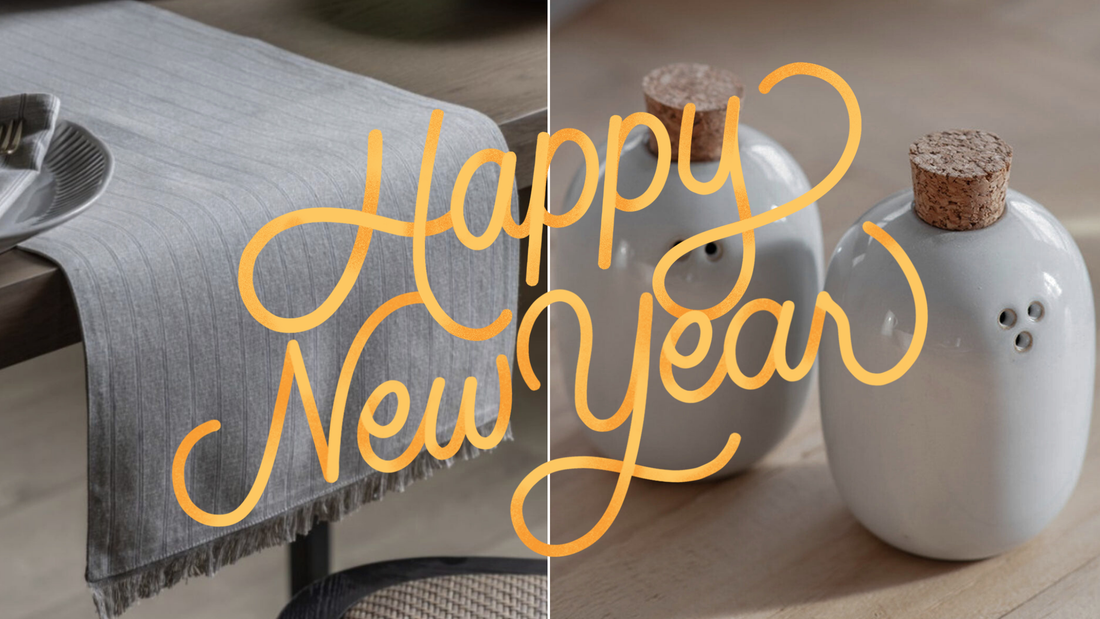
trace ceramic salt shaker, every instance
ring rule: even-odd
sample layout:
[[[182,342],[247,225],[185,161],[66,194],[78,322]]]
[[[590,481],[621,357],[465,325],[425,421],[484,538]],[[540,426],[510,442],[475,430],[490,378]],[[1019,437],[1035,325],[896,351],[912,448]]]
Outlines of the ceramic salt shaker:
[[[589,406],[597,416],[608,417],[620,407],[630,376],[640,295],[652,291],[653,270],[663,255],[680,240],[740,220],[731,182],[712,195],[699,195],[684,187],[676,170],[682,109],[689,101],[696,106],[690,166],[695,179],[710,181],[718,168],[729,98],[744,91],[734,75],[705,65],[677,64],[654,70],[642,81],[648,112],[660,118],[672,138],[673,164],[662,192],[654,202],[638,212],[617,212],[610,269],[597,268],[601,209],[591,208],[578,223],[552,233],[552,287],[574,291],[586,304],[593,320],[594,348],[588,383]],[[687,404],[672,397],[663,387],[659,372],[660,347],[675,318],[654,302],[648,398],[637,463],[667,469],[685,469],[703,465],[717,456],[733,432],[741,435],[740,447],[719,476],[744,470],[762,457],[786,435],[804,407],[811,377],[791,384],[775,378],[759,390],[743,390],[726,377],[716,392],[702,402]],[[815,203],[793,215],[755,231],[756,268],[742,302],[760,297],[793,301],[801,308],[812,307],[825,268],[819,212]],[[752,212],[759,213],[795,199],[810,188],[803,171],[786,150],[762,133],[740,123],[738,130],[739,151]],[[665,281],[669,294],[683,307],[706,309],[719,302],[732,290],[741,270],[743,242],[740,236],[705,245],[674,264]],[[658,159],[650,147],[651,132],[643,126],[629,135],[623,147],[618,177],[620,196],[639,196],[651,183]],[[749,319],[736,345],[741,369],[751,376],[763,366],[775,329],[774,317],[760,315]],[[573,396],[579,333],[571,312],[554,307],[552,317],[560,368],[570,400]],[[675,370],[676,380],[687,390],[702,386],[713,373],[722,353],[722,340],[735,309],[713,322],[714,337],[708,356],[695,368]],[[629,423],[612,432],[586,431],[596,448],[608,457],[622,459],[626,447]],[[796,312],[787,358],[801,358],[810,327],[811,311]],[[700,331],[693,326],[682,335],[678,350],[693,351]],[[584,180],[583,168],[575,179],[563,203],[575,204]],[[603,195],[603,165],[597,195]],[[600,148],[601,163],[607,146]]]
[[[865,220],[879,225],[904,249],[923,282],[928,305],[927,339],[914,365],[898,381],[882,386],[867,386],[850,375],[839,354],[836,329],[827,324],[819,356],[822,421],[829,464],[840,495],[857,519],[878,537],[903,550],[936,559],[973,560],[1000,554],[1036,536],[1062,509],[1075,487],[1084,459],[1092,409],[1095,356],[1095,327],[1092,289],[1084,260],[1069,233],[1041,204],[1007,188],[1012,150],[990,132],[960,130],[930,134],[910,147],[913,188],[892,195],[867,212],[842,238],[830,262],[825,289],[848,314],[855,355],[866,370],[879,373],[895,365],[907,351],[915,326],[914,299],[900,269],[887,251],[860,229]]]

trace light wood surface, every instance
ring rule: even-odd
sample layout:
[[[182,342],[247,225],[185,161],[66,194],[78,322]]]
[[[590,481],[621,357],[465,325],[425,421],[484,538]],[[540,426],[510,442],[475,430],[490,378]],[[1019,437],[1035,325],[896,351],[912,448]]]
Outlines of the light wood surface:
[[[738,72],[748,86],[742,121],[773,136],[801,162],[813,183],[833,167],[848,131],[842,101],[828,86],[809,77],[790,79],[763,96],[756,87],[776,67],[798,60],[823,64],[843,76],[858,96],[863,116],[863,139],[853,167],[820,204],[827,252],[856,218],[888,194],[909,184],[908,143],[931,131],[965,126],[997,132],[1015,148],[1011,186],[1043,202],[1073,233],[1093,274],[1094,294],[1100,272],[1100,110],[1100,6],[1085,0],[993,2],[983,0],[915,3],[789,0],[760,3],[625,1],[602,2],[551,34],[551,129],[575,127],[602,141],[609,116],[643,110],[640,80],[648,69],[670,62],[709,62]],[[1036,540],[1002,556],[972,564],[929,561],[890,548],[863,529],[843,506],[830,477],[821,438],[818,401],[814,394],[793,433],[753,471],[723,482],[671,485],[634,480],[617,521],[598,543],[577,555],[551,560],[552,610],[559,617],[959,618],[1100,617],[1100,424],[1094,424],[1085,471],[1067,508]],[[594,471],[557,473],[551,483],[551,539],[559,544],[576,538],[594,525],[613,492],[614,476]],[[552,390],[552,457],[595,454],[583,437],[569,396]],[[551,190],[557,205],[580,158],[563,148],[554,163]]]

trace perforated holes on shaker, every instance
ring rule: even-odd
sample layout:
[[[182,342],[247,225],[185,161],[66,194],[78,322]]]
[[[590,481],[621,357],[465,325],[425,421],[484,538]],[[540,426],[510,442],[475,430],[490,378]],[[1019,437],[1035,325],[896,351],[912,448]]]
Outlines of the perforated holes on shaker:
[[[1005,329],[1011,328],[1016,324],[1017,318],[1015,311],[1010,308],[1006,308],[998,315],[998,322],[1001,327]]]
[[[1042,319],[1045,313],[1045,309],[1042,303],[1038,301],[1034,301],[1028,306],[1027,313],[1029,318],[1033,321],[1038,321]]]
[[[708,260],[715,262],[719,260],[723,253],[722,245],[718,243],[712,242],[705,245],[704,250],[706,256]]]
[[[1033,339],[1030,333],[1026,331],[1021,331],[1016,337],[1014,345],[1018,352],[1026,352],[1031,349],[1033,343]]]

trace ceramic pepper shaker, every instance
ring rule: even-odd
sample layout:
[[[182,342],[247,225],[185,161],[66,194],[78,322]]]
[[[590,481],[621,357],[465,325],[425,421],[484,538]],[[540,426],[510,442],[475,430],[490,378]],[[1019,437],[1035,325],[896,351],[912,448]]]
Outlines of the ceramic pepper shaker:
[[[620,406],[630,376],[639,296],[652,291],[653,268],[673,245],[696,234],[740,220],[733,188],[729,182],[716,193],[701,196],[684,187],[676,167],[683,108],[689,101],[696,106],[690,166],[695,179],[710,180],[718,168],[729,97],[742,95],[741,83],[730,73],[704,65],[678,64],[651,71],[643,83],[647,111],[660,119],[670,135],[674,163],[662,192],[654,202],[638,212],[620,212],[615,221],[611,267],[605,271],[596,267],[600,229],[600,209],[592,207],[579,222],[552,233],[552,287],[569,289],[585,301],[593,321],[594,349],[588,383],[589,406],[598,415],[608,417]],[[668,469],[685,469],[703,465],[718,455],[732,432],[742,435],[738,451],[719,475],[728,475],[753,465],[788,433],[804,406],[811,378],[792,383],[776,379],[756,390],[743,390],[727,378],[709,398],[689,405],[674,398],[663,388],[659,373],[660,345],[675,319],[656,303],[653,320],[649,390],[638,464]],[[819,215],[815,204],[755,232],[756,269],[742,301],[763,297],[795,301],[799,307],[812,307],[825,265]],[[811,188],[798,164],[778,143],[742,123],[738,128],[739,150],[750,204],[755,214],[792,200]],[[740,236],[712,243],[687,255],[672,267],[665,282],[670,295],[684,307],[705,309],[719,302],[733,289],[742,265],[743,242]],[[618,177],[621,196],[641,195],[653,178],[657,159],[650,146],[651,132],[643,126],[629,135],[623,147]],[[746,374],[760,370],[769,351],[775,327],[774,318],[761,316],[750,319],[738,342],[738,360]],[[573,395],[578,341],[576,318],[555,308],[552,318],[566,394]],[[706,359],[695,368],[674,370],[680,386],[694,390],[710,378],[722,354],[722,337],[736,308],[713,322],[714,342]],[[597,449],[609,457],[623,458],[629,423],[613,432],[587,432]],[[789,359],[801,358],[809,330],[811,311],[796,314],[790,338]],[[583,185],[583,168],[578,174],[563,203],[574,205]],[[699,338],[694,327],[682,337],[678,349],[690,352]],[[603,177],[595,195],[602,195]],[[607,146],[599,149],[602,162]]]
[[[1095,328],[1092,290],[1083,258],[1067,230],[1040,203],[1007,188],[1013,150],[998,137],[987,132],[959,130],[930,134],[910,147],[913,188],[893,194],[866,213],[843,237],[831,259],[825,289],[850,317],[853,350],[864,368],[873,372],[893,367],[907,350],[915,325],[914,300],[903,275],[887,251],[859,228],[865,220],[878,224],[902,246],[919,274],[928,298],[928,331],[921,354],[905,376],[885,386],[868,386],[851,377],[839,355],[836,329],[826,327],[820,353],[822,423],[829,464],[840,495],[858,520],[877,536],[902,550],[937,559],[972,560],[999,554],[1032,538],[1057,515],[1072,493],[1083,464],[1092,409],[1095,356]]]

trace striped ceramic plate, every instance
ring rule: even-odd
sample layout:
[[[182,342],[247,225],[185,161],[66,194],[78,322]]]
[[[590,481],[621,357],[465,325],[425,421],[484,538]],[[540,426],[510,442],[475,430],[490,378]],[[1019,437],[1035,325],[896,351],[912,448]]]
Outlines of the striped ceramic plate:
[[[90,206],[103,193],[113,172],[113,160],[107,146],[81,126],[65,121],[58,124],[44,161],[42,170],[33,182],[13,204],[0,215],[0,252],[10,249],[18,243],[71,219]]]

